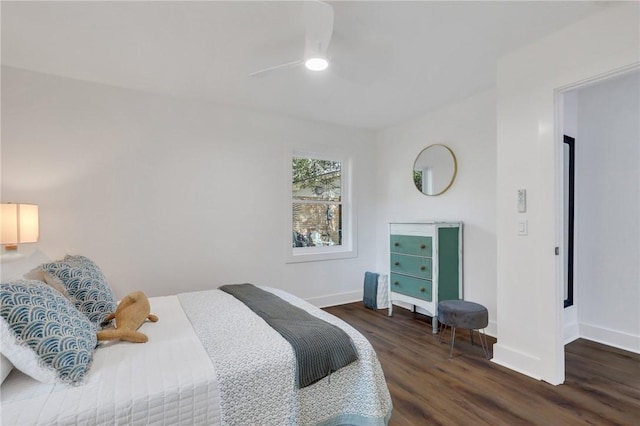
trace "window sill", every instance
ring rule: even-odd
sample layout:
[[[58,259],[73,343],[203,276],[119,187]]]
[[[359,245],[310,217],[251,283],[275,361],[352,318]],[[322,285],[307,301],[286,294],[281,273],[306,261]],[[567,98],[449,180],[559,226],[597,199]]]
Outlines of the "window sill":
[[[295,263],[310,262],[353,258],[357,257],[357,250],[342,247],[342,248],[334,246],[332,247],[309,247],[301,249],[288,249],[286,263]]]

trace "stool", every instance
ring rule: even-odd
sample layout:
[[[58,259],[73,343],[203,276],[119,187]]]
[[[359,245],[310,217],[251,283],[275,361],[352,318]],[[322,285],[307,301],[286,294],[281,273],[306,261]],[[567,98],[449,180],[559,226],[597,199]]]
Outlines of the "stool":
[[[487,360],[489,357],[484,329],[488,324],[488,312],[487,308],[480,304],[462,300],[445,300],[438,303],[438,320],[441,324],[441,331],[439,341],[442,342],[442,335],[447,326],[451,326],[451,337],[450,358],[452,357],[455,340],[455,332],[456,328],[470,329],[471,344],[473,345],[473,330],[478,330],[482,347]]]

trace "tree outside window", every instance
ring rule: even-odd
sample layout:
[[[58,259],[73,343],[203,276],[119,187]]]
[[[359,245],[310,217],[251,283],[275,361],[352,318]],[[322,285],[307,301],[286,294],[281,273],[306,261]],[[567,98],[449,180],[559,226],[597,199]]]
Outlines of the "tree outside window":
[[[292,247],[300,248],[305,247],[318,247],[339,246],[343,244],[343,205],[342,182],[343,172],[342,162],[294,155],[292,165]]]

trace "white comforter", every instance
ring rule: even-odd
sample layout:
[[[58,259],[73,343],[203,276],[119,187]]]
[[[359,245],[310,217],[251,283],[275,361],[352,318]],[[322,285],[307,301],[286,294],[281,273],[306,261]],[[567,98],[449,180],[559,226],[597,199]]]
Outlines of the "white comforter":
[[[351,337],[358,351],[358,360],[314,384],[299,390],[295,384],[296,364],[294,352],[290,344],[265,322],[241,302],[230,295],[218,290],[181,294],[179,298],[198,335],[212,359],[217,373],[221,400],[221,418],[224,425],[234,426],[255,425],[291,426],[298,425],[386,425],[391,413],[391,401],[385,379],[377,357],[369,342],[358,332],[343,321],[284,291],[262,287],[294,305],[304,309],[325,321],[340,327]]]
[[[219,424],[219,400],[215,373],[210,359],[195,333],[176,296],[150,298],[152,312],[160,317],[158,323],[144,323],[139,330],[149,336],[149,342],[142,344],[119,342],[101,343],[95,352],[92,366],[84,385],[75,387],[59,384],[53,385],[39,383],[15,369],[0,387],[0,420],[2,425],[140,425]]]
[[[352,338],[358,350],[359,360],[309,387],[300,390],[294,389],[295,360],[291,346],[275,331],[243,304],[224,292],[216,290],[149,299],[153,312],[161,319],[156,323],[145,323],[140,330],[149,336],[149,342],[142,344],[123,342],[102,343],[95,352],[93,364],[85,384],[77,387],[40,384],[15,369],[0,387],[1,425],[101,424],[230,425],[336,425],[340,424],[385,425],[391,415],[391,401],[380,365],[370,344],[362,335],[339,319],[283,291],[263,288],[345,330]]]

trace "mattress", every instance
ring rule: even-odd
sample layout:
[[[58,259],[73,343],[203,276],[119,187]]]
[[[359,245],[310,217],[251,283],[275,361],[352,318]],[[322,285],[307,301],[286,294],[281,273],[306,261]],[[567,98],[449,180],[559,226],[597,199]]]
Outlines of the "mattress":
[[[1,421],[2,425],[19,425],[84,424],[99,425],[220,424],[220,404],[215,371],[211,360],[194,331],[176,296],[150,298],[152,312],[159,317],[158,323],[144,323],[139,330],[149,336],[149,342],[142,344],[134,344],[126,342],[102,342],[95,351],[93,364],[84,385],[75,387],[58,384],[41,384],[15,369],[0,387]]]

